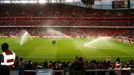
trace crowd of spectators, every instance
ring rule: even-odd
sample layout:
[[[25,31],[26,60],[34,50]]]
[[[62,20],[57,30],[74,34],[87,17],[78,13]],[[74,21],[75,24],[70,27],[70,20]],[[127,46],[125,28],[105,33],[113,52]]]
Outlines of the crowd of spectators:
[[[122,36],[126,37],[133,38],[134,32],[134,30],[132,29],[124,28],[126,29],[122,28],[65,28],[67,27],[63,28],[44,28],[40,27],[36,28],[35,26],[35,28],[31,27],[26,27],[18,28],[20,27],[16,28],[16,27],[14,28],[0,28],[0,33],[1,31],[0,36],[3,37],[1,36],[6,36],[10,37],[13,36],[17,36],[21,34],[22,35],[25,33],[20,33],[23,31],[24,30],[28,32],[31,36],[41,36],[39,37],[46,36],[66,36],[64,35],[70,36],[76,38],[74,37],[80,36],[84,36],[84,34],[87,38],[88,36],[90,37],[107,36],[111,37],[118,36]],[[50,31],[52,30],[53,32]]]
[[[54,17],[50,19],[48,17],[46,20],[46,17],[41,20],[42,17],[41,16],[38,20],[38,18],[33,18],[32,16],[32,19],[23,17],[23,20],[17,20],[16,18],[16,21],[14,17],[13,20],[11,20],[7,18],[8,19],[4,20],[6,19],[0,20],[0,26],[4,26],[2,25],[9,26],[134,26],[134,22],[133,22],[134,20],[114,20],[98,19],[92,19],[86,18],[82,19],[82,17],[80,20],[80,17],[74,18],[72,17],[68,19],[67,17],[61,18],[56,17],[56,18]]]
[[[55,4],[47,3],[49,4],[42,4],[44,5],[36,4],[0,4],[0,8],[2,12],[0,12],[0,25],[19,25],[27,26],[34,25],[39,26],[37,25],[52,26],[50,25],[59,26],[133,26],[134,24],[134,13],[133,15],[134,10],[133,9],[123,10],[109,10],[95,9],[80,7],[72,5],[62,4],[57,3]]]
[[[0,16],[53,16],[51,17],[56,16],[60,16],[81,17],[86,16],[84,17],[93,16],[101,16],[99,17],[107,16],[107,17],[112,15],[113,16],[130,16],[134,15],[133,13],[133,9],[123,10],[110,10],[94,9],[88,8],[76,6],[74,5],[63,4],[57,3],[54,4],[48,3],[44,4],[40,5],[42,4],[0,4],[0,8],[2,12],[0,12],[1,13]]]
[[[132,29],[124,28],[126,29],[122,28],[116,28],[118,29],[112,28],[65,28],[67,27],[63,28],[40,28],[42,27],[35,28],[37,27],[33,28],[33,27],[18,28],[14,27],[16,28],[0,28],[0,33],[1,31],[0,36],[3,37],[20,37],[25,34],[26,31],[30,36],[43,38],[56,37],[56,36],[59,37],[64,37],[68,36],[74,38],[88,38],[103,37],[110,37],[118,39],[117,37],[120,36],[127,38],[127,39],[122,38],[119,39],[125,40],[127,40],[132,43],[134,40],[134,36],[133,38],[134,32],[134,30]]]
[[[105,69],[115,69],[115,71],[113,70],[114,71],[110,71],[110,75],[116,75],[117,72],[117,75],[131,75],[129,74],[133,71],[128,71],[134,68],[134,61],[132,60],[129,61],[124,63],[124,62],[121,61],[120,58],[118,58],[114,61],[110,61],[112,60],[109,58],[104,59],[106,60],[97,60],[93,59],[89,61],[83,61],[85,60],[81,57],[76,56],[74,60],[72,61],[65,62],[63,61],[51,61],[43,60],[45,61],[41,63],[37,62],[34,62],[30,60],[28,61],[23,60],[23,58],[18,58],[17,56],[17,60],[15,62],[15,68],[23,68],[24,70],[28,70],[43,69],[41,68],[45,69],[60,70],[64,70],[66,73],[66,71],[70,73],[69,75],[96,75],[97,73],[97,72],[89,72],[85,70],[90,70]],[[101,71],[99,72],[98,73],[100,75],[104,75],[108,72],[106,71]],[[62,72],[54,72],[53,75],[63,75]],[[25,72],[25,75],[33,75],[34,73],[35,72],[31,73]],[[124,69],[123,71],[119,71],[122,69]]]

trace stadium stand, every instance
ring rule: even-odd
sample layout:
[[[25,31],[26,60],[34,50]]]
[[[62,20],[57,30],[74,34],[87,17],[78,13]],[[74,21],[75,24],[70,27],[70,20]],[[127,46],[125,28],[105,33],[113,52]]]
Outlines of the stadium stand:
[[[83,33],[87,35],[88,36],[116,36],[118,35],[131,36],[133,35],[133,29],[125,29],[121,28],[123,29],[108,28],[61,28],[63,29],[58,28],[54,28],[55,31],[58,31],[63,33],[69,36],[73,36],[73,35],[77,36],[77,35],[79,36],[83,34]],[[45,35],[43,36],[48,35],[50,34],[48,32],[47,34],[47,29],[50,29],[48,28],[35,28],[31,27],[27,28],[28,27],[24,27],[22,28],[2,28],[0,29],[1,33],[0,34],[2,36],[16,36],[18,35],[20,31],[24,30],[28,31],[28,33],[32,36],[36,36],[36,35],[38,36]],[[72,31],[76,30],[75,31],[75,32]]]
[[[93,9],[89,8],[89,9],[81,7],[71,5],[61,4],[51,4],[49,3],[44,5],[34,4],[24,4],[26,5],[20,4],[0,4],[0,8],[2,12],[0,12],[0,25],[25,25],[23,26],[32,25],[38,25],[61,26],[65,25],[68,26],[72,25],[75,26],[110,26],[117,26],[118,23],[118,26],[132,26],[134,25],[133,20],[134,22],[133,9],[121,10],[109,10]]]

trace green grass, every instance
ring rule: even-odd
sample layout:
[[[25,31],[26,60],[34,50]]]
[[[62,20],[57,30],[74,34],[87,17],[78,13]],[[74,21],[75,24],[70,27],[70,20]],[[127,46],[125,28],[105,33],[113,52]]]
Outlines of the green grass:
[[[55,61],[57,60],[70,61],[74,60],[75,56],[81,56],[85,59],[83,60],[90,60],[95,58],[96,59],[103,60],[107,57],[111,58],[113,62],[118,57],[120,57],[122,61],[127,61],[134,58],[134,44],[130,44],[116,41],[117,40],[111,39],[99,39],[95,38],[89,39],[85,38],[73,39],[74,38],[69,39],[65,39],[61,38],[62,39],[56,39],[57,41],[57,43],[54,47],[51,42],[54,39],[37,38],[33,38],[31,41],[30,39],[26,41],[23,45],[20,46],[20,39],[16,38],[0,38],[0,43],[1,45],[4,41],[5,42],[9,43],[10,47],[10,49],[14,51],[17,55],[17,56],[22,57],[26,60],[28,60],[30,59],[34,61],[41,62],[45,60],[50,60]],[[86,47],[83,45],[86,43],[90,43],[87,46],[89,47]]]

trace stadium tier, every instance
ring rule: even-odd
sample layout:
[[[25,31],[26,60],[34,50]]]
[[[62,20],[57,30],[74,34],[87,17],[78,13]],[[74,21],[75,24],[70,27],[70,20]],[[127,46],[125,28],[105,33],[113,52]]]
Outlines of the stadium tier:
[[[73,37],[82,36],[86,35],[84,36],[89,37],[87,36],[91,37],[95,37],[93,36],[100,37],[107,36],[111,37],[122,36],[127,37],[129,38],[134,38],[134,37],[133,37],[134,33],[133,34],[134,30],[133,29],[129,29],[125,28],[127,29],[121,28],[118,29],[114,28],[65,28],[67,27],[61,28],[44,28],[40,27],[36,28],[30,27],[24,27],[18,28],[20,27],[16,28],[12,27],[10,29],[10,27],[8,28],[0,28],[0,33],[1,31],[0,35],[1,37],[4,36],[12,37],[13,36],[18,36],[20,33],[21,32],[25,30],[26,31],[32,36],[41,36],[39,37],[46,36],[63,36],[65,35]]]
[[[0,7],[2,11],[0,15],[3,16],[12,16],[10,15],[15,16],[53,16],[51,17],[56,16],[81,16],[79,17],[86,16],[116,16],[114,17],[121,16],[130,16],[134,15],[133,13],[133,9],[116,10],[115,11],[111,10],[107,10],[97,9],[87,8],[73,5],[67,4],[53,3],[55,4],[51,3],[48,3],[44,4],[0,4],[1,7]],[[98,13],[100,14],[97,14]]]
[[[115,10],[110,10],[94,9],[82,7],[74,6],[75,5],[62,4],[56,3],[54,4],[48,3],[46,4],[42,4],[44,5],[38,4],[0,4],[0,8],[2,12],[0,12],[0,25],[10,25],[21,26],[19,25],[28,26],[41,26],[39,25],[48,26],[133,26],[134,24],[134,13],[133,15],[134,10],[133,9]]]

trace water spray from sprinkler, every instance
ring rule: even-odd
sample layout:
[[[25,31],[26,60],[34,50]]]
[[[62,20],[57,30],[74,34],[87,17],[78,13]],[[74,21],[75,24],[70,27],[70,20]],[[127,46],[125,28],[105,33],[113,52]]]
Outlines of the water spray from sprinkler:
[[[29,40],[32,40],[32,38],[28,32],[26,30],[22,30],[20,33],[20,37],[19,44],[21,46]]]

